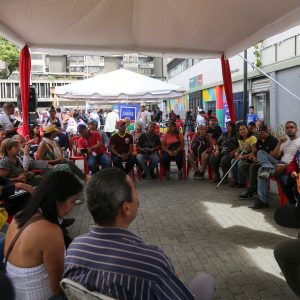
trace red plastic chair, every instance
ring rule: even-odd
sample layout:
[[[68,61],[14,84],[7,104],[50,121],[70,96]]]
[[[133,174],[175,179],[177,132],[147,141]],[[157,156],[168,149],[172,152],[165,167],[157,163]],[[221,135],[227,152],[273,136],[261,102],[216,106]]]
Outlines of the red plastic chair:
[[[288,204],[289,203],[288,199],[285,195],[281,187],[280,182],[278,179],[275,179],[277,184],[278,189],[280,198],[280,206],[283,206]]]
[[[75,164],[75,161],[82,160],[83,160],[84,168],[84,172],[86,175],[89,174],[88,166],[87,163],[87,159],[86,155],[78,154],[78,143],[79,137],[77,136],[73,136],[70,140],[69,145],[69,149],[70,153],[69,160],[73,161]]]

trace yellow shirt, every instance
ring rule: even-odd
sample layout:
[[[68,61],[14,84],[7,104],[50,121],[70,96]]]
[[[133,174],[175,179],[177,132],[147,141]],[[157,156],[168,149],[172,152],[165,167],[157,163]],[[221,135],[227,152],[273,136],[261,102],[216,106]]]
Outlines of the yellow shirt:
[[[248,153],[251,152],[251,148],[255,143],[256,145],[257,139],[256,137],[252,135],[252,136],[249,137],[245,140],[239,139],[238,141],[240,150],[241,152],[244,148],[245,150],[245,145],[249,145],[249,146],[246,152]]]

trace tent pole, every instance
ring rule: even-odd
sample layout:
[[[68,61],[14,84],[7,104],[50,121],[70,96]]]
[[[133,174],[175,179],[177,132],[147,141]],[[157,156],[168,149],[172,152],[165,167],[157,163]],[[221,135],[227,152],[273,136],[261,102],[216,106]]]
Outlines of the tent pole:
[[[247,62],[248,61],[244,60],[244,66],[243,70],[244,74],[243,93],[243,120],[246,125],[247,122],[248,104],[247,100],[248,90],[248,81],[247,66]],[[247,50],[245,50],[244,53],[244,58],[247,59]]]
[[[278,85],[294,97],[298,100],[300,101],[300,97],[299,97],[287,88],[273,78],[261,69],[256,66],[254,64],[244,57],[242,55],[238,54],[239,57],[241,58],[265,76]]]

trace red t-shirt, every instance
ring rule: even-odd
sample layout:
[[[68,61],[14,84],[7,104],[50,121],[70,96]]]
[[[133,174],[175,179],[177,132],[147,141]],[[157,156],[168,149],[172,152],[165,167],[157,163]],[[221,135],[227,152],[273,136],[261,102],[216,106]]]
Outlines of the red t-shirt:
[[[95,131],[89,131],[89,137],[85,138],[84,137],[80,137],[78,140],[78,148],[89,148],[95,146],[99,141],[102,142],[102,139],[99,133]],[[105,146],[101,146],[93,150],[98,154],[102,154],[106,152],[106,148]]]

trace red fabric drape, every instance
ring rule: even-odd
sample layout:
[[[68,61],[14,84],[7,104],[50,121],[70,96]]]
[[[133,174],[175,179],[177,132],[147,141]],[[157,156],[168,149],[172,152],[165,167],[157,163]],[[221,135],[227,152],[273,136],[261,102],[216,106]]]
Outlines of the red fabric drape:
[[[30,86],[31,61],[29,49],[27,45],[26,44],[21,51],[20,56],[20,87],[21,95],[22,113],[23,125],[22,132],[23,136],[25,136],[29,134],[28,113],[29,100]]]
[[[222,66],[222,70],[224,86],[227,102],[229,110],[230,116],[232,122],[236,123],[236,117],[234,105],[232,87],[232,82],[230,68],[229,62],[222,54],[221,62]]]

